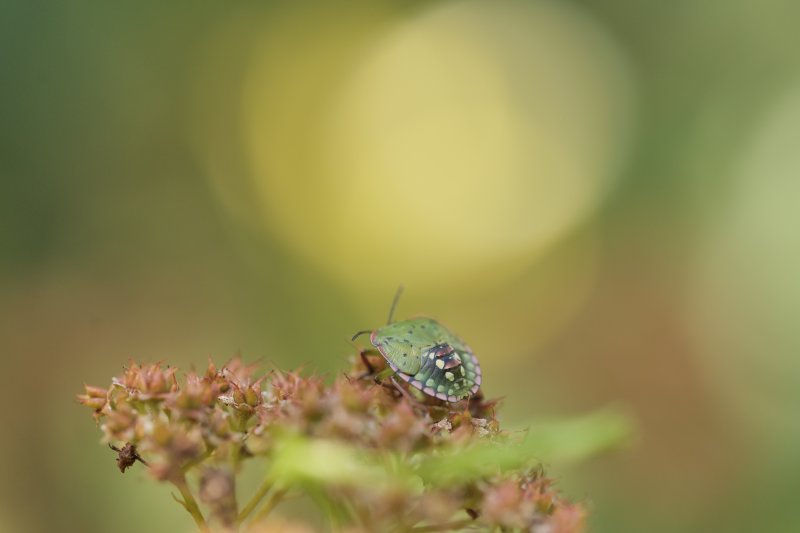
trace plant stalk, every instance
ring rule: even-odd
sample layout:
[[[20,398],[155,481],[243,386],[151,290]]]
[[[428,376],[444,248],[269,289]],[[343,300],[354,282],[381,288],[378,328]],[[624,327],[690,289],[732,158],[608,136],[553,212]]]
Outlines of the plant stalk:
[[[270,479],[265,479],[260,485],[255,493],[240,512],[238,518],[239,523],[243,522],[255,509],[273,486],[273,484]]]
[[[271,493],[270,493],[263,506],[255,515],[253,519],[254,523],[260,521],[266,518],[269,514],[282,500],[288,489],[276,489]]]
[[[180,492],[183,499],[183,506],[190,514],[194,520],[198,528],[201,533],[210,533],[210,530],[194,497],[192,494],[184,475],[183,474],[172,482]]]

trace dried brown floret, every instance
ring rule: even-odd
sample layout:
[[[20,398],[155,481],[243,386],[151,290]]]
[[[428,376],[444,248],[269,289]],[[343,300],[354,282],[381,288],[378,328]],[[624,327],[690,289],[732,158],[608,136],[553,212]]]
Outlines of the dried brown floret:
[[[421,469],[425,458],[455,455],[479,442],[499,445],[515,440],[501,430],[495,413],[499,402],[478,396],[453,405],[383,385],[364,375],[366,368],[360,357],[355,357],[350,371],[334,379],[329,387],[320,376],[305,376],[299,371],[274,371],[258,376],[256,367],[235,358],[219,368],[211,361],[202,373],[190,371],[179,379],[176,367],[131,363],[108,389],[86,386],[78,401],[93,410],[107,442],[127,442],[118,452],[117,465],[123,471],[137,461],[148,461],[150,474],[159,480],[172,482],[181,494],[179,501],[191,514],[201,529],[208,527],[198,503],[194,499],[185,474],[199,471],[198,496],[219,526],[235,528],[250,517],[265,514],[293,490],[313,489],[314,498],[324,498],[350,531],[408,530],[415,527],[445,530],[475,525],[566,533],[580,532],[585,517],[581,507],[562,500],[542,473],[523,471],[438,484]],[[255,456],[264,457],[271,469],[253,498],[240,509],[236,499],[236,477],[244,461]],[[280,526],[261,523],[250,531],[283,531]],[[286,530],[302,531],[305,525],[286,525]]]
[[[84,385],[85,393],[76,396],[78,402],[91,408],[94,410],[95,419],[99,419],[101,411],[105,407],[107,400],[108,390],[88,385]]]

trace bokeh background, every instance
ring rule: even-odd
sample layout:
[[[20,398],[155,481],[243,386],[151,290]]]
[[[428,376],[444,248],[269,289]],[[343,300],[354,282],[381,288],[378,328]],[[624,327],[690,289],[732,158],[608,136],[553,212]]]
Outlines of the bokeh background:
[[[73,400],[84,382],[102,385],[129,359],[166,360],[185,368],[236,355],[274,365],[336,373],[354,349],[347,339],[354,331],[381,324],[398,283],[408,287],[397,316],[436,316],[471,343],[484,367],[486,394],[506,396],[505,419],[511,424],[539,416],[564,416],[611,404],[624,405],[638,420],[641,436],[633,449],[553,472],[566,494],[589,505],[592,532],[800,531],[800,283],[800,3],[791,0],[627,1],[399,0],[360,2],[3,2],[0,6],[0,401],[0,532],[190,531],[190,520],[142,471],[120,477],[87,412]]]

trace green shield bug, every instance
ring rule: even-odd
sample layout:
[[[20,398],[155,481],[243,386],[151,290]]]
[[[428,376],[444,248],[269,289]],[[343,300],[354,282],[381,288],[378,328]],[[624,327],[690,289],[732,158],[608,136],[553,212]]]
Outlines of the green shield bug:
[[[456,402],[476,394],[481,386],[482,372],[478,361],[469,347],[446,328],[431,318],[420,317],[392,323],[392,316],[402,290],[402,286],[395,296],[386,325],[373,330],[360,331],[353,336],[352,340],[363,334],[370,333],[370,341],[397,376],[429,396],[450,402]],[[364,358],[366,366],[371,369],[369,362]]]

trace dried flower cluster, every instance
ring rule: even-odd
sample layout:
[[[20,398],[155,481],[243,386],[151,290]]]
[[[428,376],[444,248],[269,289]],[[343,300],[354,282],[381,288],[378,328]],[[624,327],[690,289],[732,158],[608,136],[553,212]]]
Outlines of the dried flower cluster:
[[[370,378],[358,357],[349,372],[328,385],[320,377],[303,377],[300,372],[273,371],[257,377],[255,368],[235,359],[218,368],[210,361],[204,373],[189,372],[179,380],[176,368],[158,364],[132,364],[105,389],[87,386],[78,401],[92,409],[107,442],[118,452],[118,467],[123,471],[140,460],[157,480],[173,483],[182,496],[176,498],[191,514],[201,530],[233,530],[246,523],[252,531],[312,531],[311,524],[280,522],[266,516],[286,498],[305,497],[328,527],[353,531],[384,531],[511,530],[556,533],[570,533],[582,530],[584,509],[561,498],[525,446],[523,436],[503,433],[495,416],[496,402],[477,397],[453,405],[426,397],[416,397]],[[260,487],[242,506],[238,500],[235,481],[245,462],[254,457],[263,457],[269,468]]]

